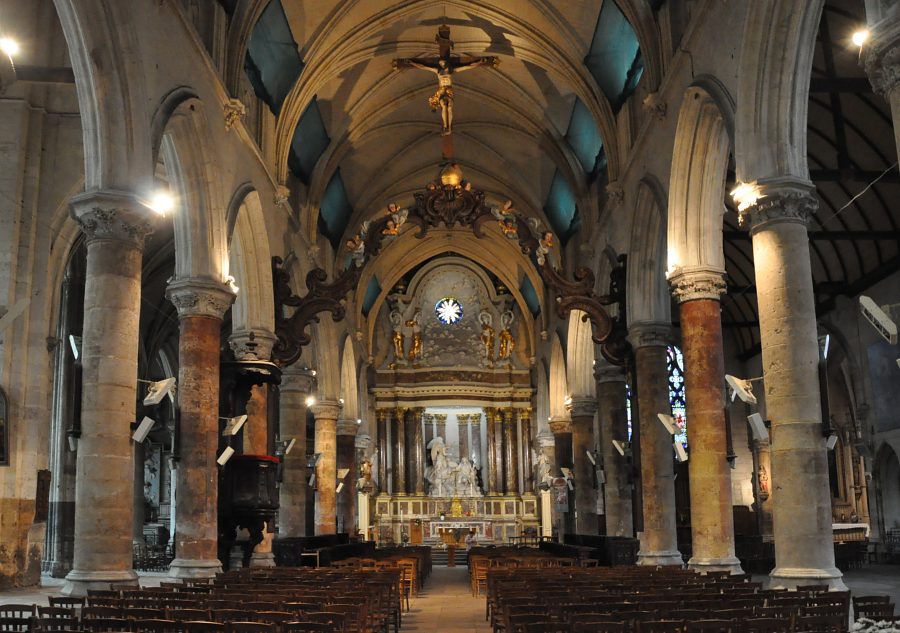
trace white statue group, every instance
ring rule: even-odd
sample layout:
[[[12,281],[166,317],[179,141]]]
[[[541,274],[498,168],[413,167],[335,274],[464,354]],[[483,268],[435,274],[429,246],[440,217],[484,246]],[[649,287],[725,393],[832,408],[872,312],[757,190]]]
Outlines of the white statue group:
[[[429,497],[474,497],[483,496],[478,487],[476,470],[471,459],[463,458],[457,463],[447,457],[444,438],[437,436],[427,445],[431,452],[432,464],[426,471],[425,476],[430,485]]]

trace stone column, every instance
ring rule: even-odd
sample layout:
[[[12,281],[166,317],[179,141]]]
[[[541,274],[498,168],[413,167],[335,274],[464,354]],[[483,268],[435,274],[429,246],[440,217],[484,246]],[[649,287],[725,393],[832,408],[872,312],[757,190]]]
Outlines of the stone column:
[[[170,283],[165,294],[177,309],[180,325],[179,352],[178,400],[180,412],[180,460],[176,469],[176,557],[170,566],[170,577],[211,577],[222,570],[218,555],[217,509],[218,481],[217,452],[219,441],[219,422],[218,418],[219,392],[220,335],[223,315],[234,300],[234,295],[226,284],[204,279],[178,279]]]
[[[728,445],[724,387],[724,356],[719,295],[725,292],[725,277],[723,272],[712,270],[682,270],[669,278],[673,294],[680,307],[681,347],[684,359],[686,408],[689,413],[687,433],[690,450],[689,466],[691,509],[692,557],[688,563],[689,567],[698,571],[728,571],[732,573],[744,573],[735,554],[731,478],[731,470],[727,461]]]
[[[84,193],[71,199],[71,213],[86,235],[87,258],[82,349],[83,386],[81,410],[81,434],[77,449],[73,570],[66,575],[65,595],[85,595],[88,589],[107,588],[111,585],[137,585],[137,577],[132,568],[132,516],[133,456],[128,422],[135,420],[143,239],[151,230],[145,211],[131,194],[107,191]]]
[[[348,474],[341,480],[344,484],[337,496],[337,515],[342,518],[342,531],[352,535],[356,535],[356,483],[357,477],[356,454],[356,436],[359,426],[354,419],[342,419],[337,421],[337,469],[348,469]]]
[[[447,438],[446,429],[447,414],[434,414],[435,424],[435,437],[440,437],[446,442]]]
[[[410,466],[410,475],[409,490],[418,496],[424,496],[425,492],[424,486],[425,482],[425,446],[423,438],[422,417],[424,408],[414,408],[407,411],[406,420],[406,436],[408,443]]]
[[[465,459],[471,459],[471,455],[469,445],[469,439],[468,435],[469,431],[469,424],[468,424],[470,416],[465,414],[459,414],[457,416],[459,443],[459,456],[460,460]]]
[[[393,495],[407,495],[406,467],[406,441],[405,436],[404,413],[404,409],[394,409],[392,417],[392,435],[394,444],[393,449]]]
[[[505,494],[510,495],[519,495],[518,482],[518,451],[516,410],[512,408],[502,410],[504,434],[504,454]]]
[[[800,584],[828,584],[832,589],[845,590],[841,572],[835,567],[831,523],[831,499],[825,442],[822,431],[818,369],[819,353],[812,277],[806,224],[817,205],[810,183],[784,181],[764,187],[761,196],[749,212],[759,308],[767,418],[771,420],[771,448],[776,566],[769,576],[773,587],[794,587]]]
[[[280,388],[280,397],[279,434],[282,441],[294,439],[295,443],[290,453],[283,457],[282,482],[279,491],[280,502],[279,513],[279,538],[291,538],[306,536],[306,509],[309,492],[308,480],[310,473],[307,468],[307,433],[306,424],[307,410],[306,399],[313,390],[315,380],[309,370],[297,370],[290,368],[283,374]]]
[[[488,471],[487,494],[492,495],[496,495],[500,494],[500,479],[498,475],[498,468],[500,465],[500,459],[496,449],[496,427],[495,422],[499,414],[498,410],[493,408],[487,408],[485,411],[486,418],[487,466]]]
[[[644,525],[638,557],[638,565],[682,565],[683,561],[677,545],[672,437],[660,422],[657,413],[671,413],[668,390],[667,350],[669,325],[648,323],[634,325],[630,328],[629,339],[634,349],[637,379],[635,384],[639,410],[642,493]]]
[[[337,421],[341,408],[339,402],[323,399],[311,408],[315,418],[315,453],[321,455],[316,470],[315,523],[315,534],[336,534],[336,528],[337,431]]]
[[[891,109],[897,153],[900,157],[900,16],[895,11],[893,15],[887,15],[870,27],[871,34],[869,40],[864,46],[865,68],[875,92],[886,99]]]
[[[434,429],[434,414],[425,414],[423,420],[424,418],[424,443],[426,447],[432,440],[435,436]]]
[[[574,397],[567,408],[571,416],[573,460],[574,464],[575,492],[575,533],[595,535],[599,533],[597,511],[597,494],[593,484],[594,467],[586,454],[594,449],[593,432],[593,422],[597,407],[596,399],[590,397]]]
[[[604,360],[599,360],[594,373],[598,384],[598,402],[600,437],[599,444],[605,478],[604,491],[606,532],[607,536],[621,536],[630,538],[634,536],[632,503],[631,466],[630,461],[619,455],[611,441],[628,442],[626,399],[626,378],[624,368],[610,364]]]
[[[531,494],[534,490],[534,468],[532,456],[533,448],[533,440],[531,430],[531,411],[527,409],[520,410],[521,436],[521,442],[520,444],[523,475],[523,494]]]
[[[388,494],[389,490],[388,481],[388,470],[387,466],[388,458],[389,446],[387,434],[387,418],[389,412],[385,409],[377,409],[376,414],[378,453],[378,488],[380,494]]]
[[[481,414],[473,414],[470,418],[469,424],[471,431],[471,451],[475,458],[475,466],[482,469],[482,478],[486,477],[487,473],[484,469],[484,458],[482,454],[481,435]],[[484,485],[488,482],[483,481]]]

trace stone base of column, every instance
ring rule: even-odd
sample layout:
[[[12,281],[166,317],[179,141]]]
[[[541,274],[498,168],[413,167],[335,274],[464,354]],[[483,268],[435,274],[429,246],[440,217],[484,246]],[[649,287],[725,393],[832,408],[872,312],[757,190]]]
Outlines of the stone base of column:
[[[54,578],[65,578],[72,570],[72,566],[70,562],[69,563],[58,561],[51,561],[47,567],[46,572],[44,572]]]
[[[175,578],[213,578],[218,573],[222,572],[221,562],[217,559],[212,560],[196,559],[187,559],[175,558],[170,565],[169,576]]]
[[[644,566],[674,566],[683,567],[683,559],[681,553],[677,550],[661,551],[656,552],[648,551],[639,551],[637,557],[637,564]]]
[[[249,567],[274,567],[276,566],[273,552],[269,551],[270,552],[252,552],[249,562]]]
[[[798,585],[827,584],[830,591],[844,591],[848,590],[842,579],[842,572],[835,567],[825,569],[809,568],[781,568],[777,567],[769,574],[768,588],[775,589],[796,589]]]
[[[138,576],[134,570],[114,571],[86,571],[72,570],[66,577],[66,583],[61,591],[62,595],[75,597],[86,596],[88,590],[107,590],[111,587],[116,588],[139,587]]]
[[[702,559],[703,558],[692,557],[688,562],[688,568],[701,573],[713,571],[727,571],[731,574],[743,574],[744,572],[737,557],[714,558]]]

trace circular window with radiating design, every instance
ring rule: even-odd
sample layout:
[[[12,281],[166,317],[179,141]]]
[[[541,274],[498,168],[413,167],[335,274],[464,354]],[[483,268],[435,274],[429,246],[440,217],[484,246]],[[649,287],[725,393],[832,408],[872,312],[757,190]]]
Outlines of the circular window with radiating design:
[[[454,298],[450,297],[446,297],[438,301],[435,307],[435,313],[438,320],[445,325],[451,325],[460,321],[463,315],[463,306]]]

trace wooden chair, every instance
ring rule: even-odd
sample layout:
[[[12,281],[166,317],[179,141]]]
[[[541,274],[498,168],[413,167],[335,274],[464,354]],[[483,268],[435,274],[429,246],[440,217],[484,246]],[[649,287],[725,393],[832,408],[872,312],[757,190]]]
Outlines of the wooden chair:
[[[31,619],[30,633],[61,633],[66,632],[70,633],[82,630],[78,621],[74,619],[53,617],[36,617]]]
[[[572,629],[573,633],[625,633],[631,629],[623,622],[592,620],[584,621],[580,620],[574,624]]]
[[[345,617],[343,613],[327,611],[317,611],[304,614],[304,621],[331,625],[339,631],[343,633],[345,629],[344,627]]]
[[[333,624],[313,622],[304,622],[298,621],[294,622],[285,623],[282,629],[283,633],[339,633],[340,629]]]
[[[255,613],[254,621],[277,624],[296,620],[296,616],[294,613],[286,611],[260,611]]]
[[[843,633],[847,625],[847,621],[841,616],[800,616],[795,619],[794,631],[814,631],[818,633]]]
[[[569,633],[568,627],[559,622],[546,621],[541,623],[540,621],[531,623],[525,625],[522,633]]]
[[[77,609],[83,608],[85,605],[86,597],[55,596],[48,597],[48,602],[50,606]]]
[[[127,620],[123,618],[95,618],[83,619],[81,625],[84,630],[98,633],[114,631],[128,631],[130,626],[132,625],[132,621]]]
[[[686,620],[686,633],[730,633],[734,623],[730,620],[713,619],[699,620]]]
[[[27,633],[30,628],[31,619],[35,614],[35,605],[17,604],[0,605],[0,631],[16,633]]]
[[[185,621],[181,623],[185,633],[226,633],[226,626],[224,623],[204,620],[199,621]]]
[[[678,620],[659,620],[657,621],[650,621],[636,622],[635,627],[636,633],[681,633],[685,622]]]
[[[181,627],[179,623],[172,620],[161,618],[155,618],[151,619],[135,619],[130,623],[129,630],[139,633],[181,633]]]
[[[167,613],[168,619],[175,620],[176,622],[195,621],[209,621],[209,612],[207,609],[193,608],[167,608]]]
[[[877,604],[872,603],[861,606],[854,610],[855,619],[866,618],[878,621],[893,619],[895,606],[893,603],[883,603]]]
[[[82,621],[97,618],[101,618],[105,619],[112,618],[123,618],[123,611],[120,607],[97,606],[85,606],[82,610]]]
[[[166,614],[163,608],[126,607],[122,610],[122,614],[125,619],[138,620],[162,620],[166,619]]]
[[[214,609],[210,611],[211,619],[217,622],[225,623],[233,621],[240,621],[246,616],[246,612],[238,609]]]
[[[238,622],[230,622],[226,624],[226,633],[274,633],[276,629],[274,624],[248,621],[240,621]]]
[[[785,633],[791,630],[791,621],[777,618],[749,618],[742,621],[740,630],[744,633]]]

